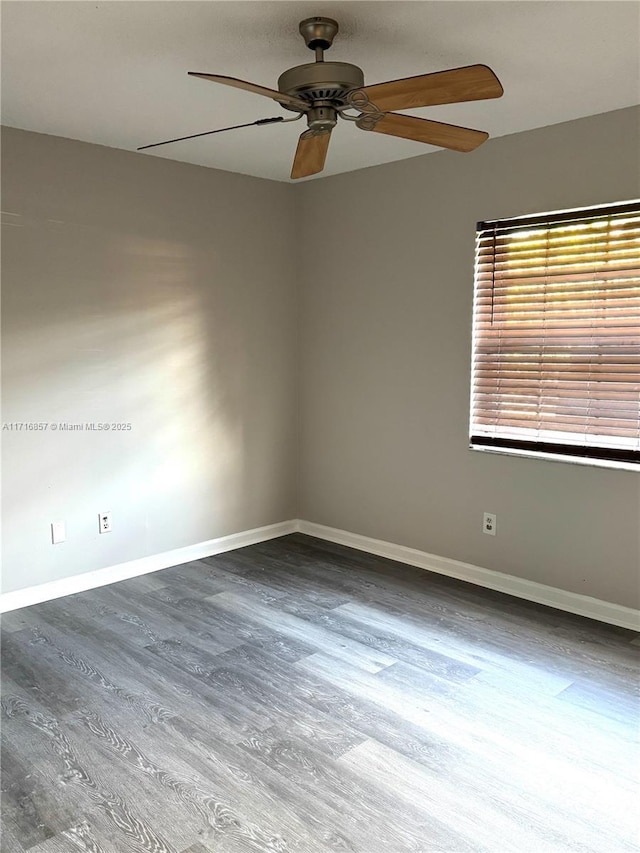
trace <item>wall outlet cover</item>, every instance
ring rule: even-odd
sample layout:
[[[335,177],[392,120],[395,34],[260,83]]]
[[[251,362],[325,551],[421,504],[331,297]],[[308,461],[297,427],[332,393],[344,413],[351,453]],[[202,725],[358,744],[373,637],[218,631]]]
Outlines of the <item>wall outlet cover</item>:
[[[102,535],[102,533],[107,533],[112,531],[112,516],[111,511],[106,511],[99,514],[99,531]]]
[[[496,535],[497,523],[497,515],[490,513],[483,513],[483,533],[494,536]]]

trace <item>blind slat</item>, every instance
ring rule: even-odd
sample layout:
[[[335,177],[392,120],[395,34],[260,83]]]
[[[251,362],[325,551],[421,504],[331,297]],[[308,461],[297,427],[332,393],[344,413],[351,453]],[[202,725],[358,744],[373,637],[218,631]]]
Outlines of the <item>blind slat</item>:
[[[606,436],[610,438],[618,437],[635,439],[637,435],[637,428],[623,428],[611,423],[593,424],[583,424],[579,418],[574,418],[569,422],[556,419],[542,420],[541,425],[533,417],[528,420],[524,418],[514,419],[507,417],[502,417],[499,422],[501,427],[505,426],[531,429],[533,423],[535,431],[562,432],[575,433],[577,432],[586,436]],[[484,424],[492,425],[497,422],[492,419],[485,419],[479,418],[477,424],[480,432]]]
[[[484,261],[521,259],[529,257],[536,258],[540,256],[540,247],[545,246],[548,257],[565,256],[585,257],[586,256],[597,257],[602,251],[606,251],[608,255],[632,253],[636,252],[640,237],[633,238],[605,239],[598,240],[593,238],[588,241],[576,244],[575,242],[550,245],[540,241],[538,246],[527,244],[518,247],[513,245],[495,246],[491,241],[486,245],[479,244],[477,259],[480,264]]]
[[[515,267],[510,270],[484,265],[477,270],[481,281],[483,276],[493,284],[498,283],[506,284],[533,281],[543,282],[551,280],[565,280],[576,281],[581,275],[587,279],[594,277],[593,264],[575,265],[566,264],[555,267]],[[634,277],[637,271],[629,262],[629,261],[599,267],[598,276],[605,282],[608,278]]]

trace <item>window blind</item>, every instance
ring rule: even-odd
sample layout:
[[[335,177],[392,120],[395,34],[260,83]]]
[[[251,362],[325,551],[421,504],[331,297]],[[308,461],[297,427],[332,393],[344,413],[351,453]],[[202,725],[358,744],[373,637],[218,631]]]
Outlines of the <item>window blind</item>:
[[[627,204],[532,217],[477,223],[472,382],[471,443],[478,446],[512,448],[640,463],[640,201]]]

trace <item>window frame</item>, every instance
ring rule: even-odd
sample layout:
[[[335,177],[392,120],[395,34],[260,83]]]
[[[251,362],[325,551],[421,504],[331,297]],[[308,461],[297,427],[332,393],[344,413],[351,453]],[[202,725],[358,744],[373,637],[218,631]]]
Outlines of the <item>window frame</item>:
[[[469,417],[469,448],[477,451],[595,466],[640,472],[640,449],[565,443],[553,441],[483,435],[474,432],[474,398],[477,386],[476,370],[478,346],[476,326],[479,314],[479,249],[481,233],[497,228],[516,228],[529,229],[539,225],[555,225],[559,223],[592,219],[609,214],[620,215],[640,212],[640,199],[620,202],[498,219],[478,222],[476,226],[476,247],[474,255],[474,290],[472,320],[471,371]]]

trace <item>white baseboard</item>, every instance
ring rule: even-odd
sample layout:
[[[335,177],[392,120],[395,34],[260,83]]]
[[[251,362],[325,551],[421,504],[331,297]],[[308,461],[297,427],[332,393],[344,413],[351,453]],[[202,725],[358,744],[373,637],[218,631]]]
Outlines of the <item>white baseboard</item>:
[[[298,530],[298,521],[290,520],[225,536],[155,555],[45,583],[35,586],[6,593],[0,594],[0,613],[6,612],[135,577],[209,556],[225,552],[289,534]]]
[[[225,536],[155,555],[0,595],[0,613],[13,610],[117,582],[296,532],[302,533],[447,576],[455,578],[530,601],[640,632],[640,611],[613,603],[597,599],[418,550],[303,520],[290,520]]]
[[[640,632],[640,611],[634,609],[477,566],[434,555],[418,550],[306,521],[300,519],[297,530],[306,534],[440,574],[455,578],[530,601]]]

